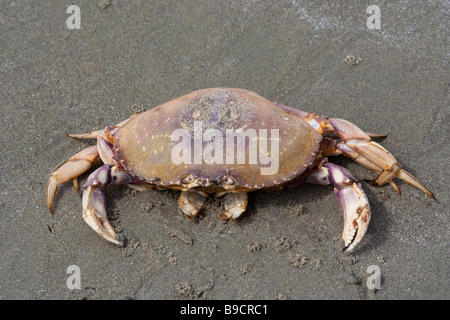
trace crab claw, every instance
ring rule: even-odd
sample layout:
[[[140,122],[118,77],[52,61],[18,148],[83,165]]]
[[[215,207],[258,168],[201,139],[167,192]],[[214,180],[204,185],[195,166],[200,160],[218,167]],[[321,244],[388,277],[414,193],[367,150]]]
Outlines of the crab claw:
[[[371,216],[370,206],[367,198],[359,182],[353,177],[349,171],[337,165],[330,163],[326,163],[322,166],[327,169],[329,181],[334,185],[334,192],[338,200],[344,219],[344,227],[342,235],[343,241],[344,239],[345,251],[352,251],[362,240],[367,230]]]
[[[104,165],[91,174],[83,188],[83,218],[86,223],[103,238],[117,245],[121,246],[124,244],[124,240],[122,236],[116,234],[116,232],[108,220],[106,208],[107,208],[106,190],[109,185],[114,185],[132,182],[132,178],[124,172],[111,165]]]
[[[88,188],[83,191],[83,218],[86,223],[96,232],[105,239],[117,245],[122,246],[124,242],[117,236],[116,232],[110,223],[107,216],[106,207],[106,194],[103,190],[91,187]]]
[[[366,232],[370,221],[371,214],[369,205],[366,197],[362,190],[361,186],[359,182],[355,182],[351,185],[348,185],[335,190],[334,192],[338,199],[344,218],[344,227],[342,235],[346,251],[352,251],[356,245],[360,243]]]

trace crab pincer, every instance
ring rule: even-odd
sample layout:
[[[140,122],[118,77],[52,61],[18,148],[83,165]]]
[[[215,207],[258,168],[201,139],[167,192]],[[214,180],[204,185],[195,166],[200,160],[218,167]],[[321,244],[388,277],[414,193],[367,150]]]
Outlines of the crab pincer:
[[[123,237],[118,237],[114,229],[109,222],[107,212],[107,196],[106,191],[109,186],[130,183],[134,179],[126,173],[117,169],[114,165],[103,165],[91,174],[83,188],[82,202],[83,206],[83,219],[92,229],[105,239],[117,245],[123,245]]]
[[[320,169],[306,178],[305,182],[319,184],[332,184],[334,187],[334,193],[338,200],[344,219],[344,227],[342,235],[346,251],[352,251],[356,245],[358,245],[366,233],[371,217],[371,212],[369,203],[359,181],[346,169],[338,165],[327,162],[320,166]]]

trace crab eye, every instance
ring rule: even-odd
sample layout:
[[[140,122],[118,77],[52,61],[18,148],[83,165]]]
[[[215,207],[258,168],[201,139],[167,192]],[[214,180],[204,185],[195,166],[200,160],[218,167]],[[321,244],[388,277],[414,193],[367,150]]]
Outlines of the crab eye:
[[[186,177],[181,180],[182,183],[185,184],[190,183],[194,181],[196,177],[194,177],[191,175],[190,175]]]
[[[232,178],[228,176],[223,176],[221,179],[222,186],[223,185],[227,185],[231,186],[235,184],[235,180]]]

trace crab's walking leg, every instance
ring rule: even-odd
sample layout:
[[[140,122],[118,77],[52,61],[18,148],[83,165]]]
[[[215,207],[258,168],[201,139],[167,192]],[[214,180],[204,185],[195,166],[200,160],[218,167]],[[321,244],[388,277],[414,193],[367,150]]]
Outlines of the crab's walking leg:
[[[229,219],[232,221],[236,220],[246,209],[247,205],[247,192],[239,192],[237,193],[229,193],[225,195],[224,200],[224,204],[225,210],[219,218],[222,219]]]
[[[108,135],[113,133],[118,129],[121,127],[135,116],[138,114],[133,114],[131,117],[123,121],[116,125],[111,127],[107,127],[104,129],[97,130],[86,133],[76,134],[68,134],[69,137],[79,139],[97,139],[98,136],[103,136],[107,131]]]
[[[126,173],[119,170],[116,166],[110,165],[103,165],[91,174],[83,188],[83,218],[86,223],[101,236],[107,240],[117,245],[123,245],[123,240],[119,237],[116,236],[116,232],[109,222],[107,215],[106,190],[108,186],[113,185],[126,184],[132,182],[132,177]]]
[[[59,185],[70,180],[74,180],[75,179],[86,171],[95,163],[100,159],[98,151],[97,146],[92,146],[83,150],[77,154],[73,156],[67,161],[51,172],[51,174],[47,186],[47,204],[51,214],[52,212],[53,200],[56,193]],[[78,186],[77,183],[74,183],[76,190]]]
[[[179,198],[178,202],[180,210],[190,219],[194,218],[201,209],[203,205],[206,200],[205,196],[197,192],[193,191],[182,191]]]
[[[336,149],[340,151],[344,154],[350,157],[363,166],[378,173],[378,177],[371,183],[380,186],[389,183],[400,195],[400,191],[393,180],[395,178],[399,178],[403,180],[426,193],[430,198],[435,199],[429,190],[422,185],[415,177],[403,169],[391,153],[377,143],[371,140],[370,136],[353,124],[345,120],[332,118],[327,121],[342,141],[336,145]]]
[[[434,199],[432,193],[426,188],[412,175],[408,172],[404,170],[390,152],[377,143],[371,140],[371,137],[385,137],[385,135],[368,133],[363,131],[355,125],[345,120],[336,118],[328,118],[311,113],[304,112],[284,105],[278,102],[274,104],[288,113],[296,116],[302,119],[311,125],[316,131],[322,135],[326,135],[331,132],[337,134],[339,138],[335,138],[325,137],[322,147],[322,156],[343,154],[351,158],[355,161],[368,169],[379,173],[378,177],[371,183],[380,187],[388,182],[400,195],[400,191],[393,179],[398,177],[424,192],[431,198]]]
[[[320,170],[312,174],[306,178],[306,182],[320,184],[332,184],[334,187],[334,192],[338,200],[344,219],[344,227],[342,237],[347,251],[353,250],[355,246],[359,244],[365,234],[371,218],[371,213],[368,200],[358,180],[354,178],[348,170],[332,163],[324,163]]]

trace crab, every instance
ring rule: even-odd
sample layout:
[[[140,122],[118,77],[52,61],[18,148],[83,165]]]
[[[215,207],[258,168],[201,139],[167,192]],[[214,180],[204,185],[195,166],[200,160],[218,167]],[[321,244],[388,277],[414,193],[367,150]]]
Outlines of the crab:
[[[54,197],[60,184],[72,180],[75,188],[79,192],[78,177],[97,163],[102,162],[101,166],[91,173],[82,189],[83,220],[103,238],[117,245],[124,245],[125,237],[117,233],[108,220],[106,191],[109,186],[125,184],[134,189],[174,189],[180,191],[178,203],[182,213],[191,219],[198,214],[208,195],[224,196],[224,210],[220,218],[235,221],[246,209],[248,192],[264,189],[280,189],[308,183],[327,185],[332,185],[343,215],[344,225],[342,236],[345,251],[352,251],[363,239],[371,218],[370,206],[360,182],[346,169],[327,160],[329,156],[344,155],[379,175],[370,183],[377,186],[389,184],[401,195],[393,178],[399,178],[426,193],[431,199],[435,197],[415,177],[403,169],[392,154],[371,138],[382,138],[386,135],[365,132],[346,120],[309,113],[271,101],[254,92],[242,89],[223,87],[198,90],[182,96],[142,113],[136,114],[114,126],[82,134],[69,134],[71,138],[96,139],[96,145],[87,148],[78,153],[51,172],[47,187],[47,202],[51,215]]]

